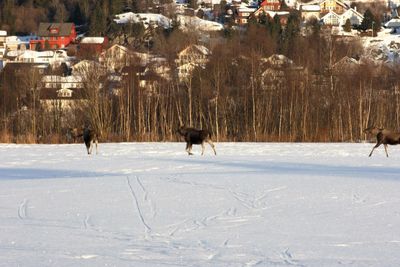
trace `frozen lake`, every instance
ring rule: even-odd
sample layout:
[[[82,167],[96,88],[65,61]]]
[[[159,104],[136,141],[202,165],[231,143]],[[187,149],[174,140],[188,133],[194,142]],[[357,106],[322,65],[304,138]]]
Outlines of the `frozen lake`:
[[[184,143],[110,143],[99,145],[99,154],[87,156],[84,144],[56,145],[0,145],[0,266],[210,266],[319,266],[400,266],[400,146],[389,147],[389,158],[386,158],[383,147],[376,149],[372,158],[367,157],[374,144],[279,143],[216,143],[217,157],[208,146],[204,156],[200,156],[200,146],[193,147],[194,156],[187,156]]]

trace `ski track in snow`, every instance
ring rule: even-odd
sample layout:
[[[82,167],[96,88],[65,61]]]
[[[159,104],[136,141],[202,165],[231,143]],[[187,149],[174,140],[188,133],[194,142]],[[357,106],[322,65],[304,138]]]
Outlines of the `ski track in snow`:
[[[133,187],[129,178],[128,176],[127,178],[127,182],[130,189],[131,194],[134,200],[135,205],[136,209],[138,212],[140,219],[144,226],[146,231],[147,232],[151,231],[151,228],[147,223],[144,217],[143,213],[139,204],[138,198]],[[140,185],[139,179],[136,176],[136,180],[139,185]]]
[[[24,200],[20,205],[18,209],[18,217],[22,220],[26,218],[27,218],[27,207],[28,201],[29,200],[25,199]]]

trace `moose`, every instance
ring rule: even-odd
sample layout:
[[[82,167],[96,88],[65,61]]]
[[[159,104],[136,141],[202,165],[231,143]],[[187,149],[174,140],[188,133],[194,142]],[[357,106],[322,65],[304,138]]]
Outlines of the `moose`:
[[[379,128],[375,126],[367,127],[364,131],[364,133],[376,135],[377,141],[377,143],[373,148],[370,154],[369,155],[370,158],[375,148],[379,147],[382,143],[383,144],[385,149],[386,155],[388,158],[387,145],[395,145],[400,144],[400,132],[393,132],[389,130],[383,128]]]
[[[211,134],[208,130],[204,129],[197,129],[188,127],[180,126],[177,132],[182,136],[183,136],[186,143],[186,150],[188,153],[188,155],[193,155],[192,151],[191,153],[193,143],[194,144],[201,144],[202,148],[202,152],[201,155],[205,154],[204,153],[205,147],[204,143],[207,142],[211,146],[216,156],[216,152],[215,147],[211,139]]]
[[[83,139],[86,146],[87,152],[89,154],[91,154],[93,148],[93,144],[95,144],[96,150],[96,154],[98,154],[98,135],[96,131],[94,130],[89,126],[84,126],[82,130],[82,133],[78,134],[77,137],[82,137],[83,135]]]

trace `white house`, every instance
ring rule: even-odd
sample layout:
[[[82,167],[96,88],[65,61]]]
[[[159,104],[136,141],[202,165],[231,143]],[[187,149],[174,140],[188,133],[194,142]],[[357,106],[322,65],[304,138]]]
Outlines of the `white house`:
[[[81,77],[76,75],[70,76],[47,75],[44,75],[41,80],[43,89],[44,88],[65,89],[78,89],[83,87],[82,79]]]
[[[76,75],[70,76],[46,75],[42,77],[41,83],[41,87],[40,102],[43,108],[48,111],[56,110],[71,111],[86,101],[85,97],[83,95],[83,85],[82,78]]]
[[[66,51],[62,50],[58,50],[52,51],[53,50],[45,51],[40,51],[27,50],[23,51],[13,51],[9,52],[10,56],[14,56],[12,55],[16,53],[15,62],[26,63],[44,63],[48,64],[53,67],[59,66],[63,63],[70,65],[74,58],[68,56]]]
[[[326,14],[326,15],[321,18],[321,21],[326,25],[337,26],[339,25],[341,21],[341,17],[339,15],[332,11],[331,11]]]
[[[341,26],[345,25],[346,22],[349,18],[351,25],[360,25],[364,18],[362,14],[359,13],[359,12],[352,8],[350,8],[341,15],[340,16],[340,21],[339,25]]]
[[[121,45],[115,44],[103,52],[101,54],[99,60],[101,64],[102,64],[111,72],[122,69],[125,66],[130,65],[133,61],[135,57],[133,51],[132,51],[126,47]]]
[[[183,81],[190,75],[195,67],[204,67],[208,60],[209,54],[210,56],[210,51],[206,47],[199,45],[190,45],[178,53],[178,57],[175,62],[176,62],[178,74],[178,78]]]
[[[30,45],[29,47],[30,40],[36,40],[37,38],[37,36],[33,35],[30,35],[26,36],[7,36],[6,39],[6,47],[7,51],[12,51],[21,50],[23,51],[29,49]]]

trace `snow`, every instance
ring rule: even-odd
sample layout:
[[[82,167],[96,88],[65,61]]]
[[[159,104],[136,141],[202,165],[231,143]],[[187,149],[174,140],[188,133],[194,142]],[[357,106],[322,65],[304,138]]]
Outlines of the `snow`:
[[[0,266],[240,266],[399,266],[400,225],[400,151],[398,147],[389,147],[389,158],[386,158],[383,147],[375,150],[372,158],[367,157],[374,144],[252,143],[216,143],[217,157],[208,146],[203,157],[198,146],[194,147],[195,156],[187,156],[184,143],[109,143],[99,145],[99,155],[87,155],[83,144],[53,145],[26,145],[0,144]]]
[[[105,38],[103,37],[83,37],[80,43],[85,44],[103,44],[105,40]]]
[[[120,14],[116,15],[114,20],[117,24],[136,23],[142,22],[143,23],[145,28],[146,28],[150,25],[155,25],[160,26],[166,29],[169,28],[171,23],[170,19],[160,14],[150,13],[139,13],[127,12]]]
[[[378,63],[380,62],[389,64],[393,63],[397,64],[400,63],[400,35],[396,34],[390,34],[385,31],[379,32],[377,37],[363,37],[362,39],[363,45],[365,49],[365,55],[371,59]]]
[[[220,23],[212,21],[201,19],[195,16],[189,16],[179,15],[178,14],[177,19],[180,24],[180,28],[184,30],[191,31],[219,31],[223,30],[224,26]]]

